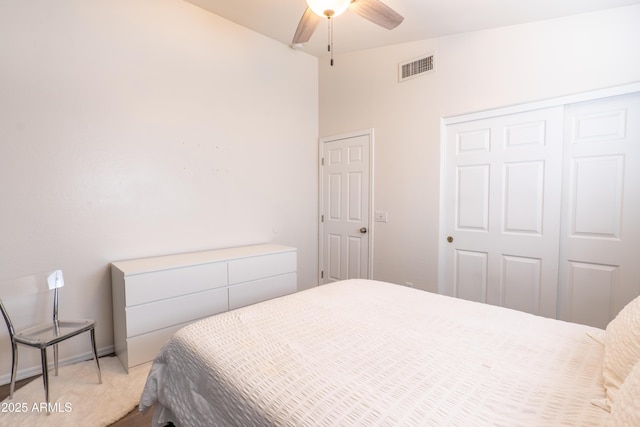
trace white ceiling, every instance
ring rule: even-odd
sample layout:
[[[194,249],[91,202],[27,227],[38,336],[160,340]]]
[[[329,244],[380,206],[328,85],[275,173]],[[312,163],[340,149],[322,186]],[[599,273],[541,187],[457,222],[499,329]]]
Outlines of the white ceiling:
[[[479,30],[548,19],[640,3],[639,0],[435,0],[382,0],[389,6],[405,17],[404,22],[394,30],[386,30],[349,11],[334,19],[334,53],[347,52]],[[301,17],[306,8],[306,0],[185,0],[193,4],[252,30],[289,45]],[[315,56],[327,55],[327,26],[321,22],[310,40],[300,49]]]

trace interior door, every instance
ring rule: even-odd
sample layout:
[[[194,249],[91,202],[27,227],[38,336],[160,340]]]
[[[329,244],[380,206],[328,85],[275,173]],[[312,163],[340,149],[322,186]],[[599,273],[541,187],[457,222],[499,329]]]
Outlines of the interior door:
[[[566,110],[565,133],[565,199],[563,203],[563,224],[561,262],[560,318],[604,328],[624,305],[640,294],[640,171],[640,93],[636,93],[569,105]]]
[[[371,185],[371,162],[372,132],[369,131],[325,138],[321,139],[321,182],[320,229],[321,283],[325,283],[352,278],[370,278],[371,231],[370,227]]]
[[[445,200],[445,232],[448,242],[445,247],[444,293],[461,298],[503,306],[550,317],[556,317],[557,299],[562,163],[562,106],[448,125],[446,129]]]

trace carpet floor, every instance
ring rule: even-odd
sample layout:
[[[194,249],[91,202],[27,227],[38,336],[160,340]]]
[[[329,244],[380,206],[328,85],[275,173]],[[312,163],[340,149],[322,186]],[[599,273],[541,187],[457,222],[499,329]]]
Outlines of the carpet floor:
[[[152,362],[131,369],[127,375],[117,357],[101,357],[100,361],[102,376],[102,384],[98,384],[94,361],[90,360],[76,364],[60,367],[57,378],[50,370],[50,402],[51,414],[47,416],[42,379],[36,379],[15,392],[13,398],[0,402],[1,425],[22,426],[76,426],[97,427],[108,426],[128,414],[137,405]]]

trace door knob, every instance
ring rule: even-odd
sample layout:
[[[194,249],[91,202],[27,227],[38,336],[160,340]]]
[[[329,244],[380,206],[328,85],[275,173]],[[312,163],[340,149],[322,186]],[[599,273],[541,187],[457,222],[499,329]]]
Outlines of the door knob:
[[[454,241],[452,240],[454,240],[452,236],[448,236],[447,239],[447,241],[450,243]]]
[[[360,228],[359,232],[363,234],[367,233],[367,228],[365,227]]]

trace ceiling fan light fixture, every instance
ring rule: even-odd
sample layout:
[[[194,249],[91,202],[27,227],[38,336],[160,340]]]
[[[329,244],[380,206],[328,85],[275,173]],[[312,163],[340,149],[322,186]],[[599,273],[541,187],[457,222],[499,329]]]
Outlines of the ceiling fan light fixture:
[[[332,18],[338,16],[347,10],[352,0],[306,0],[309,8],[317,15],[323,17]]]

